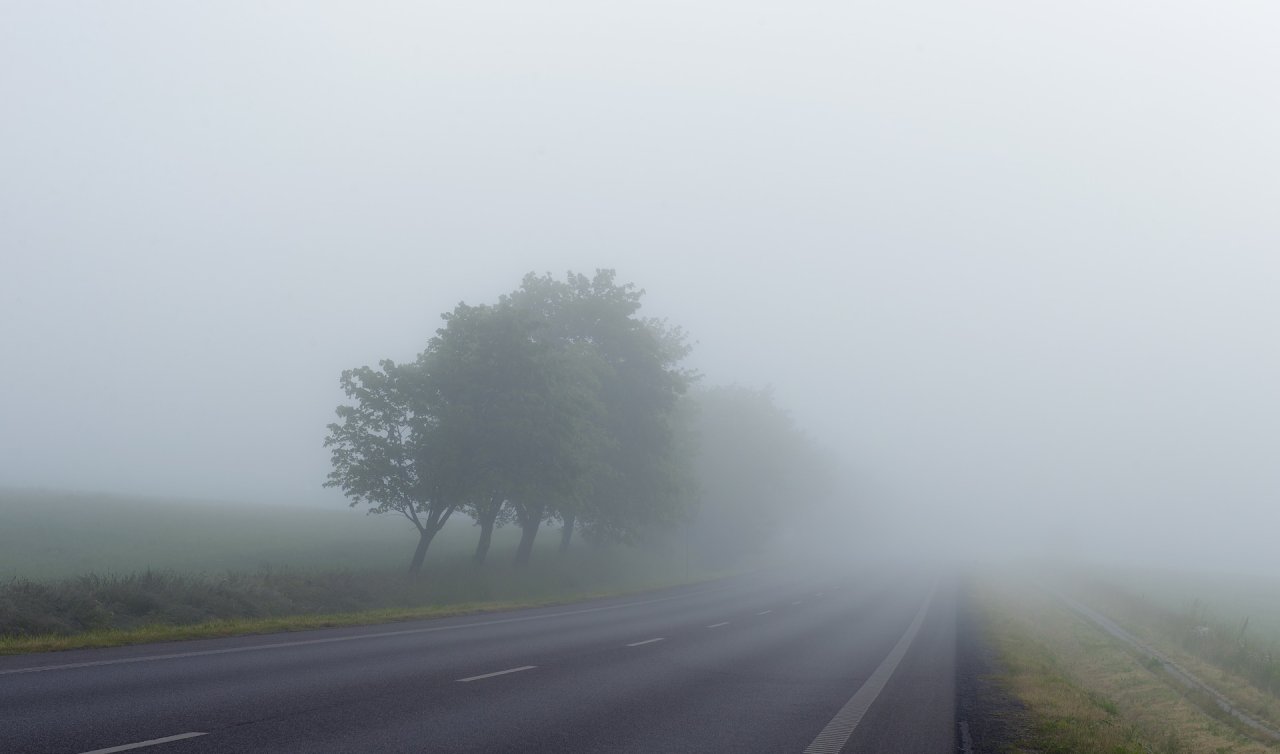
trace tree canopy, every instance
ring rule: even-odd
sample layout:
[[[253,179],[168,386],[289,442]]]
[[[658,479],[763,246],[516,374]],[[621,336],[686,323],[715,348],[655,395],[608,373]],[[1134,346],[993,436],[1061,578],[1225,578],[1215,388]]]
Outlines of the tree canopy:
[[[528,563],[538,531],[548,522],[560,521],[562,551],[577,531],[595,541],[630,542],[659,537],[683,525],[706,561],[723,564],[762,547],[785,520],[822,495],[830,471],[817,448],[774,403],[771,392],[726,386],[689,393],[698,376],[681,365],[691,350],[682,329],[639,315],[643,290],[618,282],[610,269],[591,275],[526,275],[518,288],[488,305],[457,304],[413,362],[344,371],[341,382],[350,404],[337,407],[339,421],[328,426],[333,467],[327,485],[341,488],[354,506],[365,505],[371,513],[399,513],[421,534],[409,569],[418,571],[432,539],[455,513],[461,511],[481,527],[474,560],[484,563],[495,527],[513,521],[522,531],[515,562]]]
[[[441,453],[433,416],[421,400],[418,369],[383,360],[379,369],[365,367],[344,371],[340,380],[345,393],[354,403],[337,407],[338,422],[330,424],[325,446],[331,449],[332,468],[325,486],[341,488],[354,505],[366,504],[372,513],[399,513],[414,525],[420,536],[409,570],[419,570],[431,541],[459,506],[451,490],[460,485],[466,470]]]
[[[676,451],[676,407],[694,375],[678,366],[689,350],[682,332],[660,321],[638,317],[643,290],[616,283],[613,271],[599,270],[591,277],[570,273],[564,279],[528,274],[518,289],[489,305],[460,304],[443,317],[444,323],[412,365],[383,361],[380,371],[365,367],[343,373],[343,389],[354,404],[341,406],[327,440],[334,466],[328,485],[340,487],[354,505],[367,505],[373,513],[398,512],[416,525],[422,535],[410,569],[417,570],[431,538],[457,509],[472,514],[483,530],[476,560],[483,560],[494,524],[512,517],[523,529],[516,561],[527,563],[538,528],[551,518],[562,521],[565,546],[576,527],[602,539],[631,540],[647,528],[669,526],[687,515],[687,455]]]

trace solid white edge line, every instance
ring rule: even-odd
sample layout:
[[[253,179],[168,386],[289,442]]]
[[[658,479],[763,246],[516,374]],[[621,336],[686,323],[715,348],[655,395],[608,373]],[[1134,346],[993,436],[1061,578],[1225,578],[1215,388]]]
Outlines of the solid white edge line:
[[[0,676],[17,674],[54,671],[216,655],[316,645],[361,640],[393,637],[530,621],[619,609],[680,599],[701,594],[708,590],[699,590],[684,594],[612,605],[551,613],[444,626],[429,626],[420,628],[294,641],[226,648],[82,662],[8,669],[0,669]]]
[[[470,682],[518,672],[530,670],[536,668],[536,666],[528,665],[485,674],[459,679],[455,682]]]
[[[804,750],[803,754],[837,754],[849,740],[860,721],[892,676],[920,629],[937,588],[936,583],[930,590],[909,627],[893,648],[872,674],[810,744]]]
[[[84,754],[110,754],[181,740],[207,735],[205,732],[189,732],[171,736],[106,748],[98,749],[81,753]]]
[[[627,644],[626,646],[631,647],[635,647],[653,643],[663,641],[665,637],[660,637]]]
[[[726,625],[727,625],[731,622],[728,621],[718,623],[705,626],[709,629],[720,627]]]

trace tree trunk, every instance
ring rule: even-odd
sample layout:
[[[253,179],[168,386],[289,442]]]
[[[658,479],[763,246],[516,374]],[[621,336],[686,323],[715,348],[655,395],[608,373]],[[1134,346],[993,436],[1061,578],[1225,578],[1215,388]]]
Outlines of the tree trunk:
[[[409,574],[416,574],[420,572],[429,546],[436,532],[428,530],[420,530],[420,539],[415,550],[409,569]]]
[[[563,525],[561,531],[561,536],[559,552],[562,556],[568,552],[574,529],[575,517],[572,513],[563,515]]]
[[[474,564],[477,568],[484,563],[488,553],[498,511],[495,509],[490,513],[486,513],[481,516],[479,522],[481,530],[479,539],[473,559]]]
[[[530,562],[533,544],[541,524],[541,507],[535,511],[529,511],[528,516],[522,516],[520,523],[522,530],[521,538],[514,561],[516,565],[523,566]]]

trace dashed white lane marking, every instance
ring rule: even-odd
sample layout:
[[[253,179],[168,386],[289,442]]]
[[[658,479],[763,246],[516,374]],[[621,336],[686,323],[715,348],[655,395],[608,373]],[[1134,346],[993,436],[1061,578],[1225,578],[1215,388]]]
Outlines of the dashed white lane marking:
[[[626,646],[631,647],[635,647],[653,643],[663,641],[665,637],[660,637],[627,644]]]
[[[123,745],[83,752],[83,754],[112,754],[116,752],[122,752],[160,744],[207,735],[205,732],[189,732],[180,734]]]
[[[792,606],[796,606],[802,604],[802,600],[798,600],[791,603]]]
[[[761,615],[765,615],[770,613],[773,612],[770,608],[769,610],[765,610],[757,613],[756,615],[760,616]]]
[[[721,627],[729,624],[729,621],[725,621],[705,626],[709,629]]]
[[[873,673],[805,750],[803,754],[837,754],[848,741],[868,709],[888,682],[919,631],[926,615],[936,590],[936,584],[930,591],[905,633]]]
[[[504,670],[465,678],[457,679],[457,682],[470,682],[508,674],[535,669],[537,666],[528,665]]]
[[[0,669],[0,676],[6,675],[64,670],[217,655],[326,644],[467,629],[493,625],[516,623],[619,609],[680,599],[705,593],[698,591],[683,594],[611,605],[541,614],[442,626],[435,626],[304,640],[290,641],[216,649],[151,655],[72,663],[7,669]]]

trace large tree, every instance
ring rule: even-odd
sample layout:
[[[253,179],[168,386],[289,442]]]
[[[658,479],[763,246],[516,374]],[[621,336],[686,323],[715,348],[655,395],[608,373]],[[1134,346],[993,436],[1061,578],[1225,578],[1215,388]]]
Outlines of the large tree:
[[[592,277],[570,272],[564,280],[530,274],[507,300],[544,324],[540,334],[559,348],[578,352],[579,364],[593,371],[600,410],[591,415],[595,423],[591,459],[576,495],[557,501],[553,514],[561,520],[561,550],[566,550],[576,526],[598,538],[632,540],[645,530],[679,521],[689,500],[687,456],[679,452],[676,436],[676,404],[695,375],[677,365],[690,351],[683,332],[659,320],[638,317],[643,291],[630,284],[617,284],[613,270],[598,270]]]
[[[398,511],[417,526],[422,538],[411,569],[418,570],[430,541],[454,512],[463,509],[481,528],[475,561],[484,562],[495,525],[513,519],[522,529],[515,562],[528,563],[541,524],[558,518],[562,523],[562,548],[566,548],[576,527],[602,539],[631,540],[646,530],[668,526],[682,517],[688,501],[688,456],[676,444],[676,405],[693,376],[677,364],[689,352],[682,331],[637,315],[643,291],[615,282],[613,271],[600,270],[592,277],[570,273],[564,280],[529,274],[520,288],[491,305],[457,305],[413,365],[383,362],[381,371],[363,367],[343,374],[343,387],[355,404],[338,408],[340,422],[329,426],[334,467],[328,485],[341,487],[354,504],[367,503],[373,512]]]
[[[549,321],[540,312],[506,297],[493,306],[460,305],[451,313],[419,361],[441,438],[451,445],[450,452],[472,471],[463,495],[482,528],[476,560],[483,560],[494,523],[508,510],[523,530],[515,561],[527,564],[539,525],[560,506],[583,494],[583,483],[598,437],[596,416],[600,411],[596,373],[591,350],[548,336]]]
[[[451,492],[462,469],[451,463],[447,446],[436,433],[436,425],[421,399],[420,370],[414,365],[399,365],[384,359],[378,369],[363,367],[342,372],[341,385],[352,404],[337,407],[338,422],[330,424],[325,446],[331,449],[332,469],[324,486],[340,488],[354,505],[368,505],[370,514],[398,513],[411,522],[420,535],[408,570],[415,573],[421,569],[429,545],[461,503]]]

